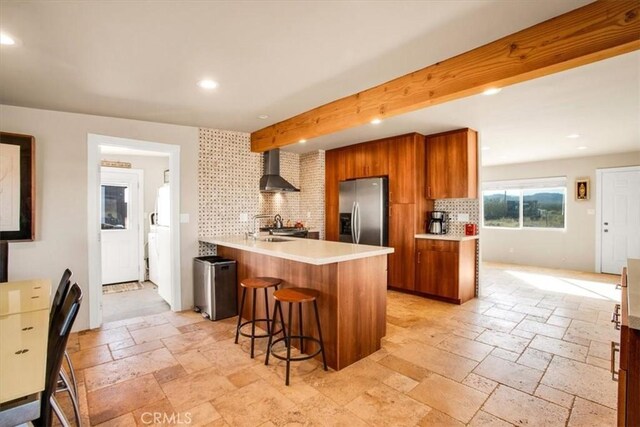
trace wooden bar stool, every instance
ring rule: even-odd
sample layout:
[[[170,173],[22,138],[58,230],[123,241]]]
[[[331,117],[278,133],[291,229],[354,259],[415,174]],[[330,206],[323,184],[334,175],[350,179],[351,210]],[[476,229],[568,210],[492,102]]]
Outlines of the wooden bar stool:
[[[251,345],[250,356],[254,359],[254,342],[255,338],[266,338],[271,336],[272,328],[272,324],[276,324],[269,318],[268,289],[273,287],[277,290],[282,281],[278,278],[266,277],[254,277],[242,280],[241,285],[243,290],[238,318],[235,342],[237,345],[239,336],[240,335],[251,338]],[[247,288],[252,289],[253,293],[251,320],[242,322],[242,314],[246,297]],[[256,319],[256,309],[257,289],[264,289],[265,311],[266,318]],[[257,322],[266,322],[267,334],[256,335],[255,330],[255,326]],[[241,328],[248,324],[251,324],[251,333],[249,334],[242,332]],[[273,333],[275,334],[284,332],[283,328]],[[284,321],[281,314],[281,324],[284,325]]]
[[[283,322],[283,315],[281,303],[288,303],[288,325],[286,326],[282,322],[282,329],[285,333],[285,337],[273,340],[274,333],[270,334],[267,349],[265,361],[265,365],[268,365],[270,355],[281,360],[286,361],[286,375],[285,384],[289,386],[290,366],[291,361],[301,361],[310,359],[321,353],[325,372],[328,370],[326,362],[324,347],[321,330],[320,319],[317,304],[318,291],[306,288],[288,288],[286,289],[276,290],[273,295],[275,300],[273,316],[274,322],[276,317],[276,313],[279,312],[280,321]],[[318,332],[318,338],[304,335],[302,321],[302,304],[313,302]],[[304,354],[304,340],[310,340],[319,344],[320,348],[313,354],[291,358],[291,347],[292,339],[299,339],[300,343],[300,352]],[[292,327],[292,316],[294,303],[298,304],[299,326],[299,335],[293,336],[291,331]],[[286,357],[281,356],[272,352],[272,349],[275,344],[284,340],[287,348],[287,353]],[[285,332],[288,328],[288,334]]]

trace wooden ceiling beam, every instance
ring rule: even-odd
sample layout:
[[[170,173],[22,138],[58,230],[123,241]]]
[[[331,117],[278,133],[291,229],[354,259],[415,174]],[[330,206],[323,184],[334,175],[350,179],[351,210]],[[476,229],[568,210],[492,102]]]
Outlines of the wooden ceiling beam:
[[[366,90],[326,104],[257,131],[251,133],[251,150],[261,152],[336,132],[368,123],[375,118],[383,119],[453,100],[477,94],[490,87],[502,87],[548,75],[640,49],[640,0],[600,0],[464,53]]]

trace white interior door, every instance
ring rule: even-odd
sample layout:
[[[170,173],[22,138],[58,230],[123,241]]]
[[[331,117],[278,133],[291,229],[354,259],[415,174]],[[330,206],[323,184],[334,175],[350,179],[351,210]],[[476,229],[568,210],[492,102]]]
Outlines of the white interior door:
[[[101,195],[100,199],[102,270],[102,284],[106,284],[135,281],[139,280],[141,268],[140,261],[141,248],[140,241],[140,213],[142,208],[140,204],[140,183],[142,176],[142,170],[102,168],[101,173]]]
[[[640,168],[635,170],[621,171],[603,171],[602,175],[601,222],[601,269],[602,273],[619,274],[627,262],[627,258],[640,258]]]

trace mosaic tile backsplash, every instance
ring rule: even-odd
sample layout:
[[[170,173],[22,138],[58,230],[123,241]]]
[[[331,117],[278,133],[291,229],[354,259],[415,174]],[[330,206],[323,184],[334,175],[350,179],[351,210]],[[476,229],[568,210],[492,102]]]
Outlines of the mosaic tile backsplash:
[[[306,226],[312,230],[318,230],[320,233],[320,239],[324,239],[325,193],[325,152],[321,150],[304,154],[300,156],[300,214]]]
[[[295,186],[302,189],[300,193],[259,193],[259,180],[263,173],[262,154],[250,152],[250,133],[201,128],[199,132],[198,191],[199,202],[198,223],[200,236],[226,235],[239,235],[253,228],[251,217],[256,214],[281,215],[284,221],[291,220],[292,225],[298,220],[302,220],[306,226],[319,231],[323,236],[324,220],[324,152],[315,152],[302,155],[280,151],[280,174]],[[200,255],[215,255],[215,246],[201,243],[199,249]],[[250,221],[240,222],[241,213],[247,213]],[[269,220],[264,220],[261,225],[266,225]],[[311,218],[306,219],[308,211]],[[301,163],[304,171],[301,175]]]
[[[480,211],[478,199],[435,199],[434,210],[447,212],[450,216],[460,214],[469,214],[469,221],[464,221],[450,220],[448,224],[449,228],[448,234],[455,235],[465,235],[465,224],[470,223],[479,225],[479,217]]]

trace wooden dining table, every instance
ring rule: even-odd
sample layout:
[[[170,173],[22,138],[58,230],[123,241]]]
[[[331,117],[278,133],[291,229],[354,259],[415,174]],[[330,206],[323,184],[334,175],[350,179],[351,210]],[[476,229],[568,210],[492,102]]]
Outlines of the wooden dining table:
[[[51,281],[47,279],[35,279],[0,283],[0,427],[18,425],[39,418],[40,414],[40,396],[45,384],[51,289]]]

